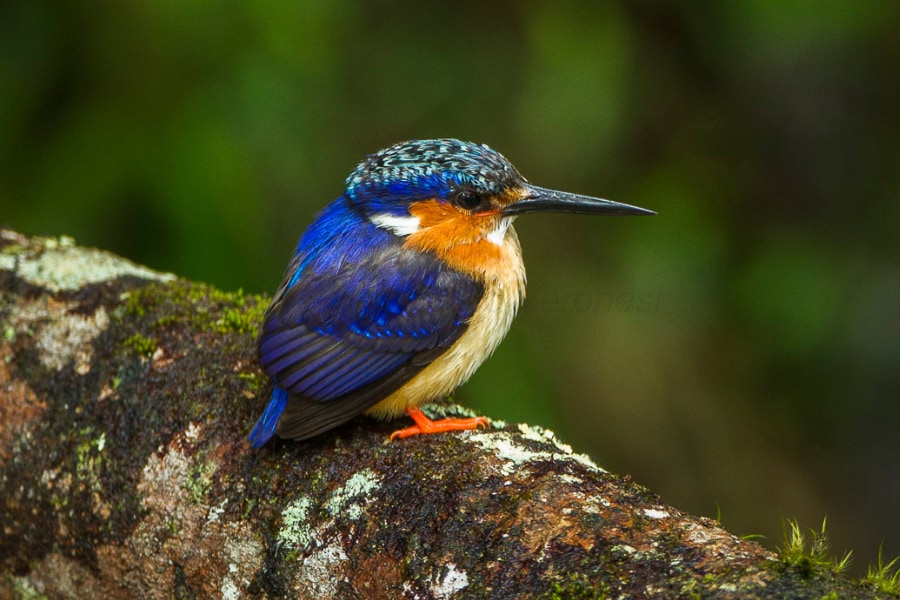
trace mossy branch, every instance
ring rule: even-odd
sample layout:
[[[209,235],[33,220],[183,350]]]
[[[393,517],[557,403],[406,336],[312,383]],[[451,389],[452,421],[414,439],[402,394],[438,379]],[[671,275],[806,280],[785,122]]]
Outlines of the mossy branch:
[[[255,363],[253,336],[267,299],[224,292],[151,271],[100,251],[77,247],[71,240],[35,238],[0,229],[0,477],[4,497],[0,509],[0,597],[105,598],[237,597],[366,598],[432,598],[765,597],[769,598],[872,597],[873,590],[848,581],[835,568],[794,569],[755,543],[737,538],[709,519],[684,514],[629,480],[604,471],[541,428],[495,422],[491,430],[385,442],[392,426],[363,419],[305,443],[278,442],[258,452],[250,449],[245,438],[264,402],[269,384]],[[443,406],[434,411],[461,412],[457,406]]]

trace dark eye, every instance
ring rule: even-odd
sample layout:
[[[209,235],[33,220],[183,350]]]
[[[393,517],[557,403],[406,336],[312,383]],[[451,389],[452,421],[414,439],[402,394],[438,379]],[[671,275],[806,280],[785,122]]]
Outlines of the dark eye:
[[[468,211],[475,210],[483,205],[484,199],[479,195],[470,191],[462,191],[455,194],[451,199],[452,203],[461,208]]]

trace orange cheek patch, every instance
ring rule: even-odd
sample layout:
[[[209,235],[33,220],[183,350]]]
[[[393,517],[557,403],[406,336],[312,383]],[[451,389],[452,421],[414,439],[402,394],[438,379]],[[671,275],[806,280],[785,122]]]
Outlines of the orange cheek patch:
[[[472,218],[460,212],[448,203],[435,200],[427,200],[413,203],[409,209],[410,214],[418,218],[422,229],[439,227],[449,229],[448,233],[455,232],[459,235],[469,235],[471,223],[468,223]]]
[[[473,275],[481,277],[494,270],[502,258],[502,248],[483,238],[497,227],[499,214],[495,212],[471,215],[461,213],[449,204],[432,199],[412,204],[409,213],[419,219],[420,231],[409,235],[405,243],[405,247],[418,250],[433,252],[454,268]]]

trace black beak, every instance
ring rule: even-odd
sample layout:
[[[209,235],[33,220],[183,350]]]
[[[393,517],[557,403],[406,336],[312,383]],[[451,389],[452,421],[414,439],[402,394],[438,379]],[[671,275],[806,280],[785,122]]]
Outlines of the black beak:
[[[527,184],[526,193],[522,198],[506,206],[503,210],[504,216],[513,216],[533,212],[548,212],[585,214],[615,216],[637,216],[656,215],[653,211],[618,202],[543,188]]]

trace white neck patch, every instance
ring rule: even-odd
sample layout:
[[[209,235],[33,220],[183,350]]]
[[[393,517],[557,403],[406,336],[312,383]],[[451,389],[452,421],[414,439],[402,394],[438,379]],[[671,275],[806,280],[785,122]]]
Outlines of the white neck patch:
[[[380,213],[369,216],[369,220],[378,227],[390,231],[394,234],[400,236],[406,236],[418,232],[420,228],[420,221],[418,217],[414,216],[399,216],[386,213]]]
[[[501,220],[497,227],[486,236],[486,239],[495,245],[500,246],[503,244],[507,230],[511,224],[514,217],[506,217]]]

